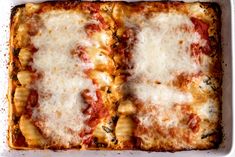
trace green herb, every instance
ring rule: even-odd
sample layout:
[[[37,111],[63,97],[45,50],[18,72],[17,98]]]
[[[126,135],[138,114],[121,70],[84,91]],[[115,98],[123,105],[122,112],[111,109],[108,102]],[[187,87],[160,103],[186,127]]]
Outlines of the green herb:
[[[97,138],[95,137],[93,140],[93,141],[97,148],[98,146],[98,148],[101,147],[106,147],[106,144],[102,143],[99,143]]]
[[[105,126],[102,126],[103,130],[107,133],[111,133],[112,131],[113,130]]]
[[[209,137],[215,134],[215,132],[210,132],[212,133],[208,133],[201,136],[201,139],[204,139]]]
[[[208,79],[203,80],[204,83],[212,88],[212,90],[216,91],[217,88],[213,83],[212,79],[209,77],[206,78]]]

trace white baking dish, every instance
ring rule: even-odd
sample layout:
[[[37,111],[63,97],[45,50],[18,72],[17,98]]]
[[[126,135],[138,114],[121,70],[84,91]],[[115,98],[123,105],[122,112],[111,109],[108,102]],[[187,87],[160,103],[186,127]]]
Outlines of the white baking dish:
[[[184,157],[189,156],[193,157],[196,156],[235,156],[234,140],[235,141],[234,135],[235,132],[233,128],[235,123],[233,113],[235,113],[235,109],[233,107],[233,98],[235,97],[233,81],[233,76],[235,69],[234,60],[233,56],[235,52],[234,43],[235,36],[234,29],[234,15],[235,11],[233,7],[233,0],[198,0],[202,2],[208,1],[219,3],[222,11],[222,30],[221,34],[222,38],[223,60],[224,77],[223,78],[223,94],[222,117],[222,122],[224,135],[224,139],[222,143],[219,148],[214,150],[196,151],[184,151],[172,153],[164,152],[150,152],[152,153],[141,151],[82,151],[72,150],[64,151],[38,150],[32,150],[26,151],[18,150],[10,150],[7,145],[7,116],[8,106],[6,98],[7,88],[7,73],[8,51],[9,28],[10,16],[10,12],[12,7],[16,5],[28,2],[39,2],[44,0],[1,0],[0,3],[0,156],[12,157],[33,156],[43,157],[58,156],[76,156],[80,157],[85,156],[97,156],[101,157],[106,156],[119,157],[117,156],[140,157],[148,157],[159,156],[163,157],[168,156],[180,156]],[[192,1],[194,0],[183,0],[186,2]]]

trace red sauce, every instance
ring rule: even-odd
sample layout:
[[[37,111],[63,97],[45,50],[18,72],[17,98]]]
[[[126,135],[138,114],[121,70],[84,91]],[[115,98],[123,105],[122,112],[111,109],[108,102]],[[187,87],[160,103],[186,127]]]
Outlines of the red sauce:
[[[191,52],[192,56],[198,56],[202,53],[202,49],[199,44],[194,43],[192,44],[191,45]]]
[[[25,137],[23,136],[21,132],[13,134],[13,141],[14,145],[19,146],[27,146],[25,139]]]
[[[83,137],[83,142],[82,143],[87,145],[91,145],[91,144],[93,140],[93,136],[91,135],[88,136],[84,138]]]
[[[108,23],[106,23],[104,19],[100,13],[95,13],[91,16],[98,21],[99,21],[99,27],[102,29],[108,29],[109,27]]]
[[[95,24],[89,24],[85,26],[85,29],[88,36],[92,36],[95,32],[97,32],[101,31],[101,29],[99,25]]]
[[[199,54],[206,54],[206,55],[210,54],[211,50],[210,45],[209,47],[208,43],[203,47],[198,44],[198,43],[195,43],[191,44],[191,48],[190,46],[191,51],[191,55],[197,57],[201,55]]]
[[[206,55],[210,54],[211,51],[210,44],[208,31],[209,25],[201,20],[193,17],[192,16],[191,20],[193,23],[195,27],[195,31],[199,33],[202,39],[206,40],[207,41],[206,45],[202,47],[197,43],[193,43],[191,46],[192,57],[193,56],[199,56],[201,54],[206,54]]]
[[[27,103],[28,106],[35,107],[37,105],[38,99],[38,94],[36,90],[31,90],[31,91],[28,98]]]
[[[104,29],[105,29],[109,28],[107,23],[106,23],[104,19],[100,13],[100,5],[94,4],[96,3],[92,4],[94,3],[87,3],[89,4],[85,4],[83,7],[84,10],[89,10],[91,15],[92,15],[92,19],[93,18],[100,22],[99,24],[99,28]]]
[[[192,17],[191,16],[191,21],[192,21],[195,27],[195,30],[201,35],[202,39],[208,40],[209,39],[208,28],[209,28],[208,24],[199,19]]]
[[[189,128],[195,133],[199,131],[200,125],[201,124],[199,124],[201,120],[199,116],[195,114],[191,113],[189,116],[188,123]]]
[[[116,47],[117,55],[119,55],[122,59],[120,64],[118,65],[125,69],[131,68],[134,65],[130,64],[131,57],[132,59],[132,54],[131,52],[133,48],[136,38],[135,30],[132,28],[126,28],[122,35],[118,38],[120,38],[120,41],[118,47]]]
[[[95,3],[84,3],[82,7],[83,10],[89,10],[91,14],[92,13],[96,13],[100,11],[100,5],[98,5]]]
[[[38,104],[38,94],[36,90],[31,90],[27,100],[26,111],[29,116],[33,115],[32,114],[32,108],[37,106]]]
[[[102,99],[102,95],[101,95],[100,91],[97,90],[96,93],[97,99],[98,100],[94,101],[89,92],[89,90],[85,90],[82,94],[82,96],[85,102],[86,103],[88,104],[88,108],[85,111],[86,114],[90,114],[91,116],[88,122],[88,124],[94,124],[95,119],[98,119],[108,116],[109,113],[108,112],[107,108],[104,107]]]
[[[86,144],[90,144],[92,141],[93,137],[90,137],[89,135],[100,121],[100,119],[108,116],[109,114],[108,109],[103,105],[102,96],[99,90],[96,91],[97,100],[94,100],[94,99],[91,95],[89,90],[87,89],[81,93],[81,95],[84,100],[84,102],[89,106],[82,112],[85,114],[91,115],[90,116],[90,117],[86,122],[86,124],[92,129],[90,130],[83,130],[80,134],[81,137],[86,137],[84,138],[83,139],[83,143]],[[88,137],[90,138],[87,138]]]
[[[33,16],[28,19],[27,18],[26,25],[27,26],[29,35],[33,36],[37,34],[39,30],[43,25],[43,23],[40,17],[41,16],[35,15],[33,15]]]
[[[78,45],[80,46],[77,46],[75,50],[72,51],[71,54],[73,57],[76,57],[82,60],[83,62],[88,63],[90,62],[89,57],[86,51],[85,52],[85,47]]]

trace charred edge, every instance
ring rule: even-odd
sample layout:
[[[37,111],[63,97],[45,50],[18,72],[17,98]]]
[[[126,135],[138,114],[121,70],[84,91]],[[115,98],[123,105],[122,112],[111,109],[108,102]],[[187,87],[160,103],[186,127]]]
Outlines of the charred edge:
[[[149,1],[147,2],[143,0],[139,1],[132,2],[128,1],[107,1],[99,0],[93,1],[77,0],[66,0],[54,1],[48,0],[50,1],[45,1],[39,4],[50,4],[54,5],[59,4],[59,5],[63,4],[70,5],[75,5],[75,6],[79,3],[99,3],[97,4],[106,3],[118,3],[122,4],[126,5],[125,4],[133,6],[138,5],[142,3],[156,3],[156,1]],[[169,0],[164,0],[159,2],[164,3],[184,3],[186,2],[182,1],[173,2]]]
[[[216,132],[210,132],[212,133],[203,134],[201,137],[201,139],[203,139],[207,138],[216,134]]]
[[[218,130],[219,130],[215,136],[216,136],[216,139],[214,143],[214,148],[217,149],[221,146],[220,145],[222,142],[224,138],[224,135],[222,131],[222,126],[220,125]]]
[[[216,141],[214,143],[214,148],[217,148],[217,150],[224,139],[225,141],[224,136],[225,138],[224,134],[223,129],[224,131],[222,124],[222,92],[223,92],[221,87],[222,87],[223,80],[222,78],[224,71],[222,67],[222,63],[220,62],[220,66],[222,70],[222,74],[219,79],[220,81],[220,91],[219,95],[220,99],[219,112],[220,110],[219,116],[220,118],[218,126],[218,130],[216,136]],[[217,52],[219,55],[220,60],[222,59],[222,49],[221,42],[222,44],[221,37],[221,27],[222,25],[221,20],[221,16],[222,12],[219,4],[217,3],[211,3],[211,6],[216,13],[217,19],[217,29],[219,41],[218,39],[218,45]]]
[[[135,2],[131,1],[118,1],[120,2],[116,1],[116,2],[130,5],[130,4],[134,6],[137,5],[139,5],[139,3],[154,3],[158,2],[163,3],[186,3],[182,1],[180,1],[174,2],[170,0],[155,1],[146,1],[143,0],[139,1],[133,1]]]
[[[63,4],[68,5],[76,5],[80,3],[92,3],[90,2],[95,3],[107,3],[110,1],[95,0],[97,1],[91,1],[77,0],[64,0],[56,1],[48,0],[50,1],[45,1],[39,4],[49,4],[50,6],[50,4],[54,5],[58,4],[61,5],[61,4],[65,5]]]
[[[103,148],[107,147],[107,144],[103,143],[101,143],[97,140],[99,139],[95,137],[93,140],[93,144],[94,143],[96,148]]]
[[[25,4],[21,4],[21,5],[14,6],[11,10],[11,12],[10,19],[12,25],[13,19],[14,17],[20,8],[24,8],[25,6]]]
[[[20,119],[20,117],[14,114],[12,116],[12,120],[16,126],[16,123],[17,125]]]
[[[222,12],[219,4],[215,2],[211,3],[208,3],[207,1],[207,3],[209,6],[210,7],[216,12],[217,16],[221,16]]]
[[[20,48],[13,48],[12,52],[14,57],[18,57],[20,50]]]
[[[146,150],[148,149],[139,149],[142,151],[149,152],[147,153],[157,152],[161,152],[174,153],[184,151],[190,151],[205,150],[214,149],[218,149],[218,147],[206,147],[204,148],[195,148],[197,149],[193,148],[185,148],[179,149],[171,148],[173,149],[167,148],[153,148]]]
[[[219,89],[215,89],[220,92],[218,93],[219,101],[219,112],[220,110],[219,116],[219,120],[217,130],[215,133],[207,135],[210,136],[214,136],[214,139],[210,142],[214,145],[210,148],[218,149],[220,145],[225,139],[224,140],[224,135],[222,121],[222,102],[221,98],[222,94],[222,88],[221,90],[223,71],[224,71],[222,67],[222,62],[219,62],[220,65],[219,66],[222,70],[222,75],[221,75],[216,79],[219,80]],[[221,34],[221,15],[222,13],[221,8],[219,4],[215,2],[201,2],[205,7],[213,9],[214,13],[215,11],[216,20],[216,24],[217,30],[216,30],[218,34],[218,39],[216,47],[216,52],[215,56],[221,60],[222,59],[222,55]],[[205,148],[201,149],[199,150],[205,150],[203,149]],[[208,136],[204,137],[207,138],[207,137]],[[203,140],[203,137],[202,138]]]

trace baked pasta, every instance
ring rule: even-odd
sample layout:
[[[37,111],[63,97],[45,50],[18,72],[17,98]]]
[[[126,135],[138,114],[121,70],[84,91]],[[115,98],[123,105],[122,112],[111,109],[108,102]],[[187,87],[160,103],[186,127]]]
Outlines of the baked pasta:
[[[72,1],[68,2],[47,2],[36,4],[29,3],[13,8],[11,19],[9,78],[9,147],[16,149],[116,149],[134,149],[156,151],[173,151],[197,149],[209,149],[218,147],[222,137],[221,124],[221,89],[222,75],[220,37],[220,7],[214,3],[152,2],[85,2]]]

